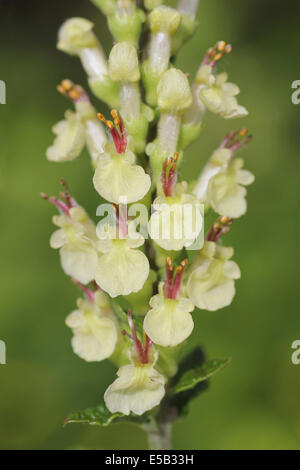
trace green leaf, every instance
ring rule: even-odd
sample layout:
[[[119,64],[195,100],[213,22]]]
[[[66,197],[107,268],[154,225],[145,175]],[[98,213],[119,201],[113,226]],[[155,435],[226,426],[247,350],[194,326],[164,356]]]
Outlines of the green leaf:
[[[71,413],[64,421],[64,427],[68,424],[75,423],[89,424],[90,425],[107,426],[113,423],[131,423],[139,425],[145,424],[154,418],[146,414],[142,416],[131,415],[127,416],[119,412],[111,413],[103,403],[93,408],[88,408],[84,410]]]
[[[165,397],[162,408],[162,412],[167,416],[174,414],[178,417],[187,415],[189,402],[194,399],[208,389],[209,383],[208,379],[221,370],[230,362],[230,359],[222,360],[206,361],[205,355],[203,349],[198,346],[182,359],[179,365],[177,374],[172,378],[168,395]]]
[[[177,394],[192,389],[199,383],[205,381],[214,375],[228,365],[231,360],[230,358],[223,360],[211,360],[204,363],[201,367],[189,370],[183,374],[172,390],[172,394]]]

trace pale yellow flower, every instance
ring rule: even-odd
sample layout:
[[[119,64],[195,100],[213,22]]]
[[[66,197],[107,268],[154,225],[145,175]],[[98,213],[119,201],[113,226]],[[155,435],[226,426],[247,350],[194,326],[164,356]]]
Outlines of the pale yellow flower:
[[[57,162],[70,161],[78,157],[82,150],[85,144],[85,128],[78,113],[68,110],[65,114],[65,119],[59,122],[53,126],[52,130],[56,137],[52,146],[47,149],[46,154],[48,160]]]
[[[72,346],[75,354],[88,362],[97,361],[101,361],[111,356],[117,344],[118,334],[117,326],[107,298],[105,294],[101,292],[96,292],[95,297],[93,301],[80,299],[77,302],[78,309],[73,311],[66,319],[67,326],[71,328],[73,333]]]
[[[228,82],[228,75],[224,72],[215,76],[213,73],[213,66],[205,65],[200,68],[196,78],[197,83],[202,86],[199,87],[199,94],[200,98],[209,111],[219,115],[225,119],[240,118],[248,115],[248,112],[246,108],[238,104],[236,96],[240,93],[239,87],[232,83]]]
[[[196,197],[186,192],[187,184],[184,182],[176,185],[176,194],[173,196],[158,196],[153,203],[153,208],[155,211],[151,216],[149,223],[149,233],[152,239],[162,248],[166,250],[180,250],[193,244],[202,230],[203,220],[200,203]]]
[[[114,229],[107,229],[107,226],[103,226],[97,231],[99,238],[96,246],[101,254],[99,258],[97,268],[95,274],[95,280],[100,287],[112,297],[129,294],[141,290],[148,277],[150,268],[148,259],[144,253],[138,249],[144,244],[144,238],[134,230],[131,223],[128,233],[123,235],[123,238],[119,238],[116,234]]]
[[[190,336],[194,327],[193,319],[190,313],[194,310],[194,304],[187,298],[172,299],[166,298],[162,294],[157,294],[151,298],[150,303],[151,308],[144,319],[144,330],[154,343],[164,347],[173,347],[181,343]]]
[[[240,158],[236,159],[232,159],[227,166],[210,179],[207,188],[207,199],[209,203],[216,212],[221,215],[226,215],[232,218],[236,218],[240,217],[246,213],[247,207],[246,195],[247,193],[245,186],[252,184],[254,180],[254,175],[249,171],[243,169],[244,161]]]
[[[96,238],[95,231],[95,227],[93,223],[89,218],[83,208],[79,207],[73,207],[69,209],[68,214],[57,215],[53,217],[53,223],[61,228],[52,234],[50,241],[50,246],[55,249],[59,248],[62,267],[66,274],[76,279],[81,283],[86,284],[94,279],[98,258],[97,252],[95,248],[95,242]]]
[[[93,164],[104,151],[104,145],[107,141],[105,132],[103,126],[97,118],[96,112],[83,88],[78,85],[74,85],[72,81],[65,79],[57,87],[59,91],[73,102],[75,108],[75,112],[68,110],[65,114],[65,119],[57,123],[52,129],[56,137],[53,144],[47,149],[46,154],[48,160],[58,162],[71,161],[78,157],[86,144],[90,154]]]
[[[164,347],[174,347],[186,340],[192,332],[194,325],[192,317],[190,313],[194,310],[194,306],[190,299],[181,296],[183,274],[188,260],[184,260],[175,270],[172,264],[171,258],[167,258],[166,267],[166,277],[165,282],[159,285],[159,293],[150,299],[150,309],[145,317],[143,327],[147,335],[154,343]]]
[[[118,378],[109,386],[104,395],[104,400],[107,407],[112,413],[119,412],[128,415],[132,412],[137,415],[141,415],[159,404],[165,394],[165,379],[154,367],[158,357],[158,353],[151,344],[150,338],[146,338],[143,344],[139,341],[132,321],[131,315],[129,312],[129,322],[132,333],[131,339],[133,340],[134,345],[129,357],[132,364],[125,365],[120,368],[117,373]]]
[[[235,294],[235,288],[234,281],[240,278],[240,271],[238,265],[231,259],[233,255],[233,248],[220,246],[211,241],[206,241],[203,248],[199,253],[191,269],[187,283],[187,292],[190,299],[198,308],[210,311],[214,311],[230,305]]]
[[[144,197],[149,190],[151,185],[151,180],[149,175],[145,173],[144,169],[135,163],[136,161],[135,155],[128,149],[123,153],[118,153],[112,143],[108,143],[105,147],[105,151],[98,160],[93,180],[94,185],[96,190],[102,197],[108,201],[118,204],[122,198],[126,198],[128,203],[136,202]]]

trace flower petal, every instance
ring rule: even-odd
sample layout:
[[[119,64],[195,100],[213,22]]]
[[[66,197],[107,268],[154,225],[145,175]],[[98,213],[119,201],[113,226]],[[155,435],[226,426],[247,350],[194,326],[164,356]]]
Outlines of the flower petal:
[[[95,250],[92,246],[88,244],[81,243],[76,245],[71,244],[67,244],[62,247],[60,251],[62,267],[66,274],[73,277],[81,283],[86,284],[94,279],[95,275],[96,265],[97,267],[98,256]]]
[[[53,127],[53,131],[56,135],[53,145],[47,149],[46,154],[48,160],[58,162],[70,161],[79,156],[85,144],[85,129],[78,115],[70,110],[65,113],[66,120],[60,122]]]
[[[72,346],[75,354],[76,354],[87,362],[101,361],[111,356],[114,351],[117,341],[117,330],[113,320],[108,317],[98,317],[94,316],[92,321],[87,321],[88,332],[84,333],[75,330],[72,340]]]
[[[111,297],[115,297],[119,295],[127,295],[133,292],[137,292],[142,288],[148,277],[149,273],[149,262],[146,256],[139,250],[131,249],[126,246],[126,241],[124,240],[125,243],[120,245],[116,244],[113,249],[99,258],[98,265],[95,275],[96,282],[104,291],[108,292]]]
[[[111,156],[105,153],[105,154],[99,157],[96,170],[94,176],[93,181],[96,191],[105,199],[114,203],[119,204],[121,198],[126,198],[128,203],[135,202],[143,198],[150,188],[151,184],[150,176],[146,174],[142,167],[133,163],[129,157],[125,154]]]
[[[118,378],[109,386],[104,395],[105,404],[112,413],[117,412],[121,412],[127,416],[132,412],[138,415],[142,414],[156,406],[160,403],[165,393],[164,385],[165,381],[164,377],[160,374],[151,366],[147,365],[142,366],[126,365],[120,368],[118,372]]]
[[[146,315],[143,326],[146,333],[154,343],[164,347],[173,347],[181,343],[190,336],[194,326],[193,320],[191,315],[189,312],[193,310],[194,306],[190,300],[186,299],[177,300],[167,299],[163,299],[159,306],[150,310]],[[155,303],[157,304],[157,299],[155,299]]]
[[[58,230],[56,230],[52,235],[50,239],[50,244],[51,248],[55,249],[60,248],[66,243],[66,238],[64,230],[60,229]]]

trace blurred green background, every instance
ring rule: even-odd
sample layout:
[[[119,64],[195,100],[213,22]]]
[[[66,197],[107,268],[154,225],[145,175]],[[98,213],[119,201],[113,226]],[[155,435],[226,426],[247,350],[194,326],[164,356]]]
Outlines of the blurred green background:
[[[189,417],[174,426],[174,449],[300,449],[300,368],[291,363],[291,343],[300,336],[298,253],[300,141],[300,108],[291,103],[291,82],[300,78],[299,41],[300,2],[245,0],[202,0],[198,16],[200,24],[196,35],[180,52],[176,63],[186,72],[194,74],[206,49],[220,39],[233,42],[233,53],[220,65],[241,88],[240,102],[250,110],[250,116],[242,121],[226,121],[210,116],[206,119],[207,127],[199,141],[185,153],[184,177],[192,179],[226,132],[245,124],[254,136],[253,143],[240,153],[245,156],[247,168],[256,174],[256,182],[248,191],[248,214],[235,222],[224,243],[235,247],[235,259],[242,269],[242,279],[238,282],[236,298],[230,307],[214,313],[194,312],[196,326],[191,343],[203,345],[209,358],[233,357],[230,366],[212,380],[209,391],[192,403]],[[91,183],[92,172],[86,152],[71,164],[52,164],[45,159],[45,149],[53,140],[51,126],[60,119],[69,103],[55,91],[56,83],[67,77],[85,85],[86,78],[77,59],[56,51],[56,32],[62,21],[71,16],[83,16],[93,20],[100,40],[108,52],[112,44],[105,22],[95,7],[87,0],[78,1],[68,0],[54,2],[2,0],[0,4],[0,78],[7,83],[7,105],[0,105],[1,272],[0,337],[7,345],[7,365],[0,365],[0,449],[61,449],[77,447],[112,449],[145,449],[146,437],[134,426],[118,425],[105,429],[78,425],[62,428],[63,420],[70,411],[95,405],[100,401],[107,386],[113,380],[115,372],[109,362],[87,364],[72,353],[70,343],[71,333],[64,325],[65,316],[74,308],[78,292],[60,269],[58,253],[50,249],[48,241],[53,229],[51,218],[55,211],[39,197],[39,192],[58,193],[60,177],[67,179],[76,198],[94,215],[98,198]],[[98,111],[104,108],[97,103]]]

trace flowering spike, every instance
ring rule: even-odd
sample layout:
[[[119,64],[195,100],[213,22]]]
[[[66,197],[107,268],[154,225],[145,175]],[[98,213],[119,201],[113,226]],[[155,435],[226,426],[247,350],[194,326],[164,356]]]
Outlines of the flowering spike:
[[[97,113],[98,119],[105,123],[109,130],[113,139],[115,145],[116,151],[120,154],[124,153],[127,147],[127,138],[124,124],[121,116],[119,112],[115,110],[111,110],[111,114],[114,120],[114,124],[111,120],[106,120],[102,113]]]
[[[217,242],[221,236],[229,232],[230,228],[230,226],[232,223],[232,219],[227,216],[220,216],[216,221],[211,228],[207,236],[207,241],[210,241]]]

